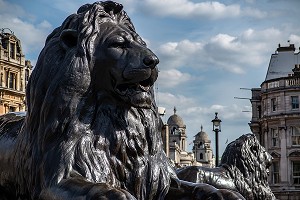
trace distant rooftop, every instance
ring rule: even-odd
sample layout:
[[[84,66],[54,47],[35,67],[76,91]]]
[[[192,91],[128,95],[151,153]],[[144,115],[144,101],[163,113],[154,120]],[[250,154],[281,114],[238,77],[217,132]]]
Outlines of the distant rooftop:
[[[299,52],[295,53],[295,48],[294,44],[290,44],[289,46],[285,46],[281,47],[279,43],[276,53],[272,54],[271,57],[265,80],[266,81],[283,77],[286,77],[290,75],[288,74],[293,74],[293,71],[292,71],[295,67],[295,65],[299,65],[300,63],[300,56]]]

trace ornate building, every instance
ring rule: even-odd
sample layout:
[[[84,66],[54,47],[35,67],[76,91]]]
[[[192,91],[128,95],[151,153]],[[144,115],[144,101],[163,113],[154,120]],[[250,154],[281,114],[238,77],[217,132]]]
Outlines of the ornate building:
[[[195,135],[195,140],[192,142],[194,143],[193,152],[188,152],[186,147],[187,141],[186,126],[183,121],[183,119],[176,113],[176,109],[174,106],[174,114],[170,116],[165,124],[163,125],[162,134],[163,143],[166,154],[175,165],[176,167],[193,166],[191,165],[210,167],[214,166],[214,162],[212,150],[210,146],[211,141],[209,139],[207,133],[203,132],[203,128],[201,125],[201,131]]]
[[[176,114],[176,108],[174,108],[174,114],[170,116],[167,122],[169,133],[169,158],[174,162],[177,167],[189,166],[193,165],[194,160],[194,154],[186,151],[186,141],[187,137],[186,132],[186,126],[180,116]]]
[[[288,45],[290,46],[281,47],[280,44],[276,51],[271,57],[266,77],[260,88],[253,88],[251,101],[252,107],[252,118],[249,124],[252,131],[259,139],[261,143],[274,158],[269,180],[272,190],[278,199],[285,200],[300,200],[300,111],[299,107],[300,87],[300,56],[299,51],[295,53],[295,48],[293,44]]]
[[[196,162],[201,163],[202,166],[207,167],[211,167],[209,168],[215,167],[215,162],[213,154],[211,147],[211,141],[209,138],[207,133],[203,131],[203,127],[201,124],[201,128],[200,132],[195,135],[195,140],[193,141],[194,145],[193,150],[195,156]]]
[[[0,114],[4,114],[10,112],[25,111],[25,91],[26,85],[32,70],[32,66],[30,61],[26,60],[22,50],[20,41],[14,34],[10,29],[0,29]]]

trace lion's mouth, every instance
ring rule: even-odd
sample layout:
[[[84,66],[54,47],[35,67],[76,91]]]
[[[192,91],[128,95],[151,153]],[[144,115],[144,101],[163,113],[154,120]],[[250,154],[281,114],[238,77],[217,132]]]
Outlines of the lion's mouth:
[[[128,83],[120,84],[116,86],[116,91],[122,95],[131,94],[134,92],[148,92],[153,84],[154,82],[151,77],[147,79],[139,82],[137,83]]]

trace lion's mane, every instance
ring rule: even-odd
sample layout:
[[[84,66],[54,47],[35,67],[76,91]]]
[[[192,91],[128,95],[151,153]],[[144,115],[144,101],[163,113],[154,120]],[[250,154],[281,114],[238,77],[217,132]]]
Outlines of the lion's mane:
[[[36,199],[43,188],[57,184],[63,179],[73,176],[81,176],[91,182],[98,183],[107,183],[114,187],[127,190],[138,199],[150,199],[163,197],[167,193],[172,171],[166,160],[162,148],[162,143],[159,132],[159,118],[154,100],[151,109],[136,108],[114,105],[108,106],[102,104],[102,91],[95,91],[94,85],[92,55],[91,50],[98,44],[95,40],[97,34],[101,33],[100,24],[108,19],[124,25],[130,30],[135,32],[134,27],[120,4],[110,11],[104,10],[110,2],[99,2],[92,4],[87,4],[81,7],[76,14],[70,16],[57,28],[49,35],[32,74],[27,89],[27,101],[28,109],[24,125],[18,139],[16,156],[20,158],[16,162],[16,172],[18,179],[18,191],[19,195],[31,193],[31,198]],[[69,51],[65,51],[60,42],[60,36],[63,31],[69,29],[78,30],[78,38],[76,47]]]
[[[247,134],[243,135],[236,140],[230,143],[226,148],[222,157],[221,162],[221,166],[227,169],[230,174],[230,176],[235,178],[235,184],[239,192],[249,198],[257,200],[260,199],[275,199],[274,195],[271,190],[268,183],[268,174],[267,170],[270,164],[271,155],[266,152],[265,148],[261,146],[254,134]]]

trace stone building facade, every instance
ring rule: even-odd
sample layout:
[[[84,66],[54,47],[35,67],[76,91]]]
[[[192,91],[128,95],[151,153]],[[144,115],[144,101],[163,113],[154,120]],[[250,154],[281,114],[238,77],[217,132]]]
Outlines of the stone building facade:
[[[29,60],[25,60],[25,56],[22,51],[21,42],[14,34],[10,29],[0,29],[0,115],[5,113],[12,112],[25,111],[25,89],[30,75],[32,70],[32,66]]]
[[[279,45],[276,51],[271,57],[265,80],[262,84],[260,88],[252,88],[252,96],[251,100],[252,108],[252,118],[249,124],[252,132],[258,137],[261,143],[273,157],[273,165],[270,172],[269,181],[272,190],[278,199],[285,200],[300,200],[300,110],[299,106],[300,90],[300,56],[299,51],[295,53],[295,48],[292,43],[288,46],[282,47]]]

